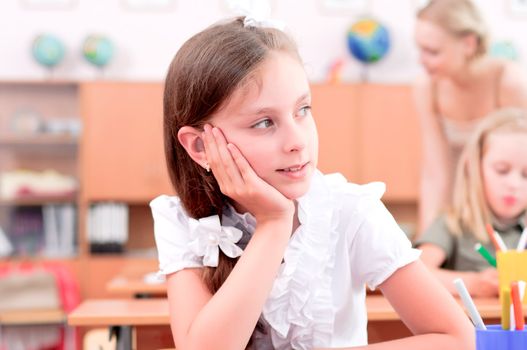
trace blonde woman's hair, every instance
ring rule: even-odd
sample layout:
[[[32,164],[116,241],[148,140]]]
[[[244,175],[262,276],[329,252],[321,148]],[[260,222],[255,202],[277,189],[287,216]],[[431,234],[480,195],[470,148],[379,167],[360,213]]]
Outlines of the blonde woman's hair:
[[[467,35],[475,35],[477,44],[474,56],[482,56],[488,51],[488,30],[481,14],[471,0],[430,0],[428,4],[418,11],[417,18],[434,23],[444,29],[450,34],[456,37],[463,37]]]
[[[447,212],[446,222],[449,229],[454,235],[461,235],[463,231],[471,232],[479,241],[487,242],[488,238],[485,229],[485,223],[491,223],[491,212],[486,200],[483,185],[482,176],[481,161],[487,150],[489,136],[494,134],[516,132],[527,132],[527,115],[525,111],[517,108],[505,108],[490,114],[482,120],[466,144],[458,163],[454,185],[452,205]]]

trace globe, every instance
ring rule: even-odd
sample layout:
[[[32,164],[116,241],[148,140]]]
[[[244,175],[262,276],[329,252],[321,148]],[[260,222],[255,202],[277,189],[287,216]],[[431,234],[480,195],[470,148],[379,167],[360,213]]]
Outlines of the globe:
[[[108,64],[111,59],[112,59],[114,51],[113,43],[109,39],[104,36],[100,35],[89,35],[84,41],[82,52],[85,59],[89,62],[99,67],[102,67]]]
[[[65,49],[63,43],[56,37],[52,35],[46,34],[41,34],[36,37],[33,42],[32,47],[32,54],[35,60],[40,64],[46,67],[51,68],[55,66],[61,62],[64,57]]]
[[[352,55],[358,60],[363,63],[370,64],[378,61],[384,57],[390,48],[390,37],[387,28],[375,20],[370,18],[363,18],[354,23],[349,30],[347,37],[348,48]]]

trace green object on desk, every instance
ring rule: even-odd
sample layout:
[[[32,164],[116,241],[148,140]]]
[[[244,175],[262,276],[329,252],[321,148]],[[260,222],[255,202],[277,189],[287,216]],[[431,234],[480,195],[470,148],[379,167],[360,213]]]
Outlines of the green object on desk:
[[[475,248],[475,250],[479,252],[491,266],[496,267],[497,265],[496,260],[484,246],[479,243],[476,243]]]

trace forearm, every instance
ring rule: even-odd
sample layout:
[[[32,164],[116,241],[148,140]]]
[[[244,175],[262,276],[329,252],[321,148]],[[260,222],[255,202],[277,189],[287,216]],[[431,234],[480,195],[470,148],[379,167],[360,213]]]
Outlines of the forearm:
[[[384,349],[391,350],[421,350],[425,348],[428,350],[470,350],[475,349],[475,335],[468,337],[465,335],[458,336],[449,334],[422,334],[424,335],[419,335],[370,345],[361,347],[345,348],[340,348],[340,350],[358,350],[362,349],[375,350],[380,350]],[[319,350],[329,350],[329,348],[324,349],[316,349]],[[426,343],[426,347],[422,345]]]
[[[188,333],[188,344],[193,344],[188,348],[195,349],[243,349],[254,329],[277,274],[290,236],[292,224],[283,221],[258,225],[248,245],[236,265],[223,285],[202,309],[194,320]]]
[[[453,295],[458,295],[457,291],[453,283],[453,279],[459,278],[463,279],[468,290],[470,294],[474,294],[473,285],[472,281],[475,277],[476,273],[471,271],[457,271],[444,269],[437,267],[428,267],[431,271],[439,280],[448,291]]]
[[[418,235],[422,234],[436,218],[444,206],[447,200],[448,182],[445,174],[431,174],[432,171],[427,171],[423,170],[421,177],[421,181],[419,195],[419,220]],[[440,171],[447,171],[446,168]]]

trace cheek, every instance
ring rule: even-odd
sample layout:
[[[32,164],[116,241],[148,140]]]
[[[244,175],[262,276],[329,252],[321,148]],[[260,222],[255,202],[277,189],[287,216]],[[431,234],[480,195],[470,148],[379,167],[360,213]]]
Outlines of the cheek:
[[[495,180],[495,176],[487,170],[484,169],[482,174],[483,186],[487,200],[487,201],[491,201],[494,195],[495,189],[494,191]]]
[[[272,151],[270,145],[265,145],[265,147],[262,147],[255,143],[254,139],[242,139],[237,142],[232,141],[240,150],[243,155],[252,168],[256,173],[260,177],[265,178],[269,168],[271,164],[271,157],[269,156]]]

